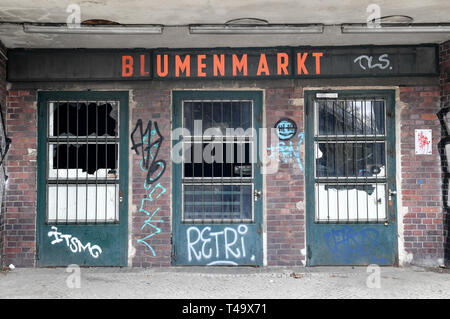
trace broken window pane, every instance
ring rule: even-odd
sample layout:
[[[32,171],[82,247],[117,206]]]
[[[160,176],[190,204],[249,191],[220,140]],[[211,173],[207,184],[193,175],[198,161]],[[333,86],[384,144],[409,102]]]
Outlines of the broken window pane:
[[[63,101],[49,103],[48,128],[48,167],[47,218],[48,222],[64,223],[71,222],[80,223],[93,222],[100,223],[117,222],[119,218],[119,198],[118,194],[119,188],[119,162],[119,146],[118,139],[119,105],[118,101]]]
[[[103,103],[85,102],[78,102],[56,103],[55,101],[50,117],[50,130],[51,136],[117,136],[117,119],[118,121],[117,104],[114,102]]]
[[[97,173],[97,177],[105,177],[105,171],[111,179],[111,174],[116,174],[117,166],[118,146],[114,144],[59,144],[50,144],[50,154],[52,154],[52,159],[51,168],[54,170],[63,170],[59,173],[59,177],[77,177],[76,172],[78,171],[80,178],[85,173],[91,175]],[[64,170],[69,170],[69,176],[66,176]]]

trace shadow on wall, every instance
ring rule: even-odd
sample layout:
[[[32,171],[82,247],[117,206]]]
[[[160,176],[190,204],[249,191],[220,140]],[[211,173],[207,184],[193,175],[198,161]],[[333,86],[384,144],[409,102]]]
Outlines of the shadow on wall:
[[[443,223],[445,240],[444,255],[445,263],[448,268],[450,265],[450,236],[449,232],[450,228],[450,218],[449,191],[450,169],[450,110],[450,106],[447,106],[439,111],[437,114],[441,125],[441,134],[442,138],[438,145],[439,152],[441,157],[441,164],[443,172],[442,192],[443,194],[443,202],[445,214]]]

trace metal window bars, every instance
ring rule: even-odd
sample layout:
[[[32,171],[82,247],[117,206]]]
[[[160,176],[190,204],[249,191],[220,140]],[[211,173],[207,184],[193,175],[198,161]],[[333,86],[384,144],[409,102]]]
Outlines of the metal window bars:
[[[386,205],[387,193],[386,164],[385,101],[381,99],[316,99],[315,104],[315,135],[314,139],[315,157],[315,223],[365,223],[370,222],[379,223],[387,221],[387,209]]]
[[[182,218],[183,222],[204,223],[222,223],[229,222],[234,223],[251,222],[253,218],[253,194],[254,190],[253,169],[254,134],[252,130],[253,124],[253,106],[252,101],[242,100],[184,100],[182,106],[183,128],[187,134],[183,134],[182,197],[183,206]],[[229,134],[231,128],[234,134]],[[215,133],[209,134],[215,129]]]
[[[119,101],[98,101],[72,100],[70,101],[52,101],[48,102],[47,155],[47,223],[75,223],[119,223],[119,158]]]

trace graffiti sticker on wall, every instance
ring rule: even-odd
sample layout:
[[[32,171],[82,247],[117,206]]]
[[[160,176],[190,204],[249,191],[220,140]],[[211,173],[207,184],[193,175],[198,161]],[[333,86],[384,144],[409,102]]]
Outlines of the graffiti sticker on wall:
[[[432,154],[432,130],[430,129],[416,129],[415,132],[415,154],[429,155]]]
[[[283,118],[278,121],[275,125],[275,130],[276,128],[277,135],[280,140],[288,140],[292,138],[295,135],[297,131],[297,127],[294,121],[290,119],[286,118]]]

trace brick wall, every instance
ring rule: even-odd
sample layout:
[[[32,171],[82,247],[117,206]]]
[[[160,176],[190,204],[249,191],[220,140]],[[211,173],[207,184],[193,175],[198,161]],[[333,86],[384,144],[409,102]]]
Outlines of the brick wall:
[[[305,223],[304,200],[304,172],[299,167],[298,163],[294,159],[288,163],[281,161],[277,174],[266,175],[266,188],[265,192],[266,200],[267,240],[267,261],[269,266],[300,266],[306,261],[302,251],[305,247]],[[267,89],[265,98],[266,128],[273,128],[280,118],[287,117],[295,121],[297,125],[297,136],[291,141],[296,152],[299,140],[298,134],[304,131],[303,112],[303,88],[283,88],[281,89]],[[304,155],[302,143],[300,156],[303,166]],[[269,137],[268,145],[272,145]]]
[[[440,160],[436,145],[440,139],[440,126],[436,114],[440,107],[440,87],[400,87],[402,107],[400,113],[401,123],[400,152],[397,159],[401,162],[402,203],[408,209],[404,217],[405,249],[414,256],[413,262],[422,263],[443,257],[443,225]],[[34,266],[35,260],[36,174],[36,147],[37,143],[36,112],[36,91],[10,90],[7,96],[7,126],[12,142],[7,164],[9,180],[5,201],[4,219],[6,223],[3,236],[6,240],[3,250],[6,264],[12,263],[18,266]],[[132,193],[130,208],[130,220],[132,267],[169,266],[171,262],[171,224],[170,220],[171,190],[170,128],[171,108],[170,89],[141,89],[132,91],[130,107],[130,135],[138,119],[142,119],[144,130],[149,120],[157,122],[161,134],[164,138],[157,158],[166,161],[166,170],[158,181],[167,191],[152,202],[152,207],[160,209],[153,218],[164,222],[152,224],[161,230],[148,226],[142,227],[149,217],[140,210],[142,199],[152,191],[144,188],[145,173],[140,166],[141,157],[130,149],[130,186]],[[265,196],[266,200],[267,261],[269,266],[292,266],[303,265],[305,258],[303,254],[305,246],[304,172],[300,169],[296,160],[286,164],[281,161],[277,173],[266,176]],[[272,128],[281,117],[291,118],[297,123],[298,133],[304,132],[303,105],[303,88],[274,88],[265,90],[265,103],[266,128]],[[414,155],[414,130],[418,128],[431,128],[433,132],[433,155]],[[304,146],[302,142],[300,150],[300,159],[304,166]],[[296,137],[292,140],[295,151],[300,138]],[[144,239],[146,244],[137,241]]]
[[[7,113],[6,120],[7,131],[12,141],[8,155],[6,165],[9,178],[6,190],[4,204],[5,209],[4,214],[4,237],[5,243],[3,251],[4,255],[4,264],[13,264],[17,266],[29,267],[35,265],[36,217],[36,172],[37,146],[36,93],[31,91],[10,90],[6,98]]]
[[[440,45],[440,69],[441,73],[440,78],[441,89],[440,93],[441,101],[441,107],[443,108],[450,107],[450,41],[448,41]],[[445,252],[445,261],[448,266],[450,266],[450,210],[447,206],[444,218]],[[443,193],[446,194],[448,193],[448,189],[443,189]],[[448,184],[444,184],[447,188],[448,188]]]
[[[440,107],[439,94],[439,87],[400,87],[400,99],[403,104],[400,116],[401,135],[400,137],[401,153],[398,159],[401,163],[401,183],[403,208],[407,207],[407,212],[404,216],[404,243],[406,251],[413,254],[412,264],[436,264],[443,255],[443,222],[441,186],[442,182],[439,151],[437,145],[440,139],[440,125],[436,115]],[[432,129],[433,139],[432,143],[433,147],[432,155],[415,155],[414,129]]]
[[[136,155],[133,150],[133,160],[129,163],[132,168],[132,178],[130,182],[132,186],[132,206],[130,210],[132,217],[132,225],[128,226],[132,233],[132,244],[135,249],[135,254],[132,260],[132,265],[136,267],[169,266],[171,262],[171,224],[170,220],[171,182],[171,160],[170,156],[171,144],[171,117],[170,90],[133,90],[134,103],[131,103],[132,111],[130,108],[131,120],[130,134],[132,132],[138,119],[142,120],[144,131],[147,126],[148,121],[156,122],[163,140],[156,160],[165,160],[166,168],[161,178],[151,185],[149,189],[144,188],[144,182],[147,174],[140,167],[141,156]],[[141,203],[144,203],[143,209],[152,214],[159,207],[158,212],[153,216],[152,220],[163,220],[163,223],[157,222],[151,224],[157,228],[147,225],[142,228],[149,216],[144,211],[140,211]],[[142,201],[143,198],[148,198],[150,196],[154,199],[151,203],[147,201]],[[162,193],[163,189],[158,186],[158,182],[167,192]],[[155,188],[153,195],[149,195]]]

